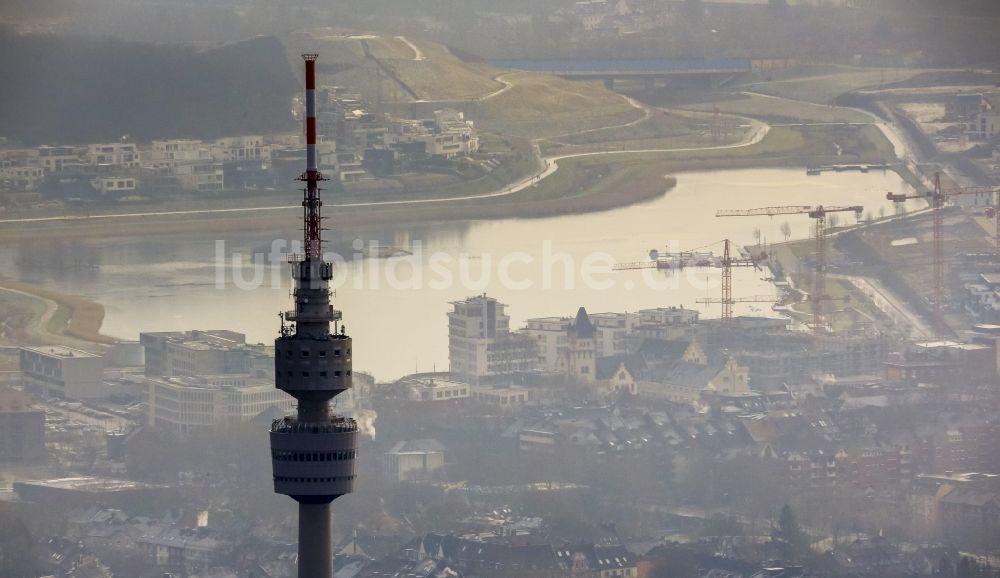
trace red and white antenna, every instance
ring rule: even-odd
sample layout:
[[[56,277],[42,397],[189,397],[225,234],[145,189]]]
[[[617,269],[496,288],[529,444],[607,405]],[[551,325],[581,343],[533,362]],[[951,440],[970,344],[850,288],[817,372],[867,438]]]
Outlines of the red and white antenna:
[[[306,134],[307,164],[306,171],[298,179],[306,183],[303,202],[304,214],[304,240],[305,256],[307,260],[318,260],[322,258],[321,225],[321,205],[319,182],[325,179],[318,170],[315,92],[316,86],[315,63],[318,54],[302,54],[305,64],[305,75],[306,92],[305,96],[306,114]]]

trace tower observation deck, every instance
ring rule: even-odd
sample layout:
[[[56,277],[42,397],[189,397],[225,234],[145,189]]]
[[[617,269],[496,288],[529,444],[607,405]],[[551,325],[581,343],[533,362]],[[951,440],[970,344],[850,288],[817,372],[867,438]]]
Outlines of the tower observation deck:
[[[331,501],[353,491],[358,428],[354,420],[331,414],[329,401],[352,386],[352,342],[341,323],[341,315],[330,303],[329,281],[332,277],[332,266],[322,257],[320,181],[324,180],[317,167],[315,107],[315,55],[305,53],[306,100],[307,168],[299,179],[306,184],[303,197],[304,254],[290,257],[294,282],[295,309],[283,315],[281,331],[275,342],[275,386],[297,399],[297,414],[273,421],[270,433],[274,491],[291,497],[299,503],[299,541],[298,578],[332,578]]]

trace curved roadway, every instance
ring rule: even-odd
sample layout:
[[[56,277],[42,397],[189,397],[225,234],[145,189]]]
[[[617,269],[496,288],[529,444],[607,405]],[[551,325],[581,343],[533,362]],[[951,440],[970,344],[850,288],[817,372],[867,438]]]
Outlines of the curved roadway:
[[[474,200],[510,196],[535,185],[558,170],[560,160],[593,156],[606,156],[628,154],[687,152],[730,149],[751,146],[763,140],[771,126],[754,120],[756,126],[750,136],[737,143],[699,147],[662,148],[629,150],[581,152],[544,157],[540,154],[539,141],[548,139],[535,139],[532,145],[538,164],[538,171],[502,189],[487,193],[435,198],[341,203],[328,203],[327,207],[346,208],[409,205]],[[147,217],[267,212],[300,208],[300,205],[275,205],[271,206],[141,212],[137,213],[118,213],[81,216],[69,215],[42,217],[7,219],[0,220],[0,224],[98,219],[121,219]],[[624,97],[635,107],[643,110],[644,116],[637,120],[622,124],[583,131],[587,132],[632,126],[646,119],[650,114],[647,108],[629,97]]]

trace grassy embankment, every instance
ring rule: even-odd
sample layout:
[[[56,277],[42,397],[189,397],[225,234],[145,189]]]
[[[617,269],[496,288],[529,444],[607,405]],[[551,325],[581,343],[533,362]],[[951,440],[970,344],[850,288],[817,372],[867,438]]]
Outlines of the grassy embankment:
[[[512,84],[512,88],[477,104],[477,126],[504,135],[529,139],[539,139],[562,138],[571,133],[623,124],[642,119],[643,112],[629,104],[622,96],[606,89],[598,82],[565,80],[557,77],[525,72],[516,72],[503,75],[504,80]]]
[[[893,83],[905,81],[926,71],[918,69],[859,68],[843,66],[827,66],[817,70],[815,75],[795,76],[797,72],[794,68],[784,72],[778,71],[768,73],[771,79],[740,85],[740,89],[783,98],[821,104],[831,104],[837,96],[857,90],[878,88]]]
[[[3,340],[19,343],[55,343],[78,347],[92,347],[94,343],[105,344],[115,342],[113,338],[100,334],[104,316],[104,306],[81,297],[10,280],[0,281],[0,313],[5,321],[5,329]]]
[[[717,110],[722,114],[736,115],[750,117],[771,123],[863,123],[872,121],[870,116],[858,111],[813,103],[785,100],[777,100],[754,94],[740,94],[721,95],[719,100],[702,102],[684,105],[683,109],[704,112],[713,112]]]
[[[576,133],[552,138],[542,142],[542,151],[547,156],[553,156],[591,152],[704,147],[737,143],[744,139],[751,127],[749,120],[727,115],[721,121],[713,116],[693,111],[670,111],[651,109],[649,117],[634,124]]]

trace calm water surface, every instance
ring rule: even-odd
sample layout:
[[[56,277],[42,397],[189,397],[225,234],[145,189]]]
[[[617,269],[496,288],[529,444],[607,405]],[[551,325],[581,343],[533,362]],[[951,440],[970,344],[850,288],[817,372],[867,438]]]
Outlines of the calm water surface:
[[[329,249],[345,256],[342,285],[337,288],[335,301],[355,342],[355,366],[385,381],[410,372],[447,369],[447,313],[450,301],[485,292],[507,303],[514,328],[530,317],[573,314],[580,305],[592,312],[622,311],[673,305],[701,308],[707,318],[719,316],[718,306],[700,306],[696,299],[719,296],[719,270],[690,270],[672,279],[651,271],[609,272],[611,262],[646,260],[649,249],[691,249],[704,246],[721,253],[719,241],[727,237],[741,245],[754,243],[754,230],[775,241],[784,240],[779,228],[787,220],[796,239],[811,234],[808,217],[715,218],[715,209],[786,205],[864,205],[874,216],[894,211],[884,192],[908,189],[895,173],[833,173],[808,178],[801,169],[753,169],[679,174],[676,188],[661,198],[630,207],[592,214],[530,220],[477,221],[455,224],[354,228],[337,222],[336,214],[329,214]],[[0,247],[0,266],[20,280],[86,296],[106,306],[105,333],[132,340],[142,331],[224,328],[245,332],[252,341],[271,342],[278,330],[278,312],[292,307],[285,264],[261,265],[261,285],[253,289],[252,253],[269,254],[276,233],[251,231],[237,235],[28,242]],[[406,261],[354,259],[355,239],[421,250]],[[759,271],[734,269],[734,295],[774,294],[774,289]],[[770,314],[766,305],[737,305],[736,313]],[[290,212],[286,239],[298,238],[297,217]],[[220,241],[227,262],[216,265]],[[581,271],[586,265],[592,272],[588,285]],[[233,268],[233,252],[244,254]],[[853,222],[853,216],[845,212],[841,222]],[[392,277],[407,287],[392,288]],[[512,285],[499,278],[503,269]]]

